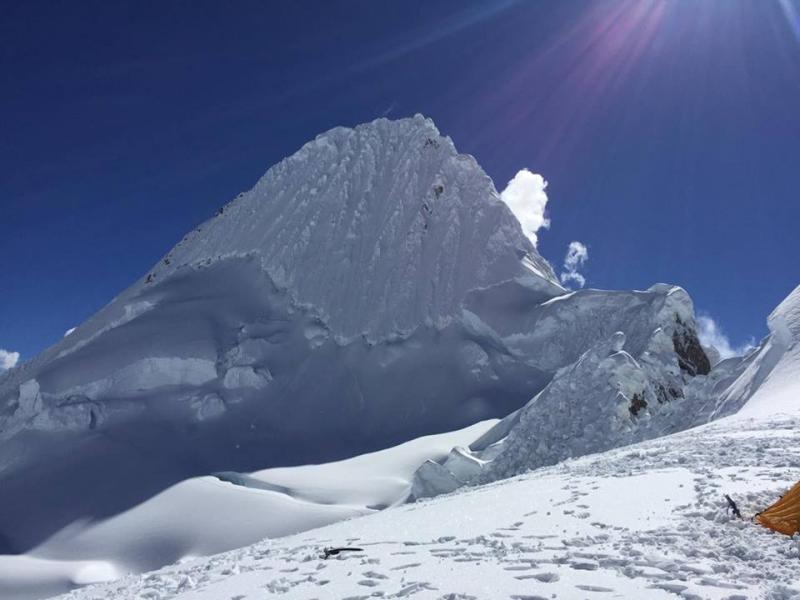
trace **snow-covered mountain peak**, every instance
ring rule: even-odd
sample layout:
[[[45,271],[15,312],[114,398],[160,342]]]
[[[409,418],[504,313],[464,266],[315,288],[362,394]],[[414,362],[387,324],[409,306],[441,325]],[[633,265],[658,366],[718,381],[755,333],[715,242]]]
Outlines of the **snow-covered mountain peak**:
[[[187,265],[207,264],[231,256],[254,255],[279,288],[286,288],[299,303],[313,307],[337,335],[348,337],[365,334],[374,339],[454,315],[466,292],[516,278],[533,278],[554,296],[562,291],[551,268],[524,236],[516,219],[500,200],[493,183],[471,156],[458,154],[451,140],[441,135],[431,120],[418,115],[400,120],[381,119],[352,128],[336,127],[303,146],[299,151],[271,168],[250,191],[242,194],[180,242],[143,280],[144,285],[155,283]]]
[[[773,335],[780,337],[783,342],[788,346],[795,342],[800,342],[800,286],[797,286],[775,309],[768,318],[768,326]]]

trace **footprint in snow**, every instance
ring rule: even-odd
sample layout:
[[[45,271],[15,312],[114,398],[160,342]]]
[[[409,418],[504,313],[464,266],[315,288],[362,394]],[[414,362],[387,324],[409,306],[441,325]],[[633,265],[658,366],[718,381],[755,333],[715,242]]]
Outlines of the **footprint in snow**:
[[[582,585],[576,585],[575,587],[583,591],[594,592],[606,593],[616,591],[611,588],[604,587],[600,586]]]
[[[551,583],[556,582],[560,580],[560,576],[556,573],[552,572],[544,572],[536,574],[530,575],[530,577],[544,583]]]
[[[364,577],[372,579],[385,580],[389,578],[385,575],[381,573],[374,571],[368,571],[363,574]]]
[[[652,589],[660,589],[680,595],[684,590],[688,589],[688,586],[682,584],[670,583],[658,583],[647,586]]]
[[[401,565],[394,567],[392,567],[391,570],[401,570],[418,567],[421,566],[421,563],[410,563],[408,564]]]
[[[414,582],[405,586],[400,590],[396,593],[394,597],[405,597],[410,596],[419,592],[428,590],[433,591],[439,589],[429,583],[425,582]]]
[[[571,562],[569,566],[578,571],[596,571],[600,565],[595,562],[591,560],[586,560],[582,561]]]

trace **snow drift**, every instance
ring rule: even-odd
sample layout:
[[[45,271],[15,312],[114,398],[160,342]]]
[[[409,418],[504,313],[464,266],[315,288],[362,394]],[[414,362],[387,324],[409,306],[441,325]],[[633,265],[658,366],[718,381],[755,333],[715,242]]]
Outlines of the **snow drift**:
[[[415,468],[426,459],[442,459],[454,444],[469,444],[493,425],[494,421],[486,421],[458,431],[415,439],[396,447],[338,462],[310,466],[269,469],[248,475],[239,474],[239,484],[231,484],[232,473],[192,478],[174,485],[137,506],[106,520],[74,523],[23,556],[0,556],[0,598],[33,599],[64,592],[82,585],[118,579],[129,573],[140,573],[182,560],[210,555],[249,545],[265,538],[281,537],[357,516],[371,514],[406,500]]]

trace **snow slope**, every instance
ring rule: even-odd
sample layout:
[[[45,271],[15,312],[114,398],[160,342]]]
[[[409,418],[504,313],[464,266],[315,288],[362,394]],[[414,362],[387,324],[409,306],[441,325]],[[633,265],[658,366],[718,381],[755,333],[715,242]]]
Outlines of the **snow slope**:
[[[800,415],[756,418],[730,418],[689,431],[592,456],[568,460],[524,475],[277,540],[269,540],[233,552],[169,567],[150,574],[77,590],[64,597],[73,600],[174,599],[189,600],[245,600],[269,598],[335,598],[496,599],[587,598],[788,599],[800,596],[795,573],[800,551],[797,541],[772,533],[750,522],[734,520],[727,512],[722,493],[731,493],[747,517],[770,503],[795,482],[800,462]],[[324,546],[349,545],[364,549],[326,560],[319,557]]]
[[[521,600],[552,598],[582,599],[586,597],[787,600],[800,597],[796,574],[800,545],[796,539],[771,532],[748,520],[737,520],[728,511],[723,494],[733,495],[746,518],[765,508],[796,482],[800,461],[800,400],[797,391],[800,302],[799,287],[770,315],[771,341],[785,350],[741,413],[679,433],[593,455],[567,460],[517,476],[277,540],[264,541],[239,550],[72,592],[69,600],[139,599],[168,600],[295,598],[418,598],[422,600],[505,598]],[[327,559],[320,555],[325,547],[344,545],[362,549]],[[494,427],[506,429],[517,421],[513,418]],[[491,443],[492,433],[486,433],[483,441]]]
[[[759,347],[753,350],[735,369],[736,377],[718,401],[715,410],[716,415],[730,414],[736,411],[746,402],[740,414],[756,414],[764,409],[771,410],[783,410],[789,413],[793,413],[800,402],[800,285],[770,314],[767,321],[770,334]]]
[[[120,578],[129,573],[138,573],[173,563],[249,545],[263,539],[284,536],[349,518],[372,513],[405,500],[410,489],[411,478],[418,465],[429,459],[442,459],[453,445],[471,443],[493,425],[495,421],[487,421],[459,431],[420,438],[393,448],[335,463],[265,470],[242,478],[243,486],[229,483],[232,473],[223,478],[208,476],[183,481],[125,512],[103,521],[74,523],[26,555],[0,557],[0,598],[39,598],[66,591],[78,585]]]

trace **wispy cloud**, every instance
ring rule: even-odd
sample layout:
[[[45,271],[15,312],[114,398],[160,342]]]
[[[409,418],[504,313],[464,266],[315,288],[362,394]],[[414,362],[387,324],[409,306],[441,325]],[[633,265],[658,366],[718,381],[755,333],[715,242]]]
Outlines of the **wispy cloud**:
[[[710,315],[701,313],[697,315],[698,335],[701,344],[715,348],[723,360],[735,356],[740,356],[746,353],[754,347],[754,341],[752,338],[744,343],[739,345],[732,344],[729,338],[718,324]]]
[[[585,264],[588,259],[588,247],[579,241],[572,241],[569,245],[564,261],[563,266],[564,270],[560,276],[562,283],[566,284],[572,282],[583,288],[586,282],[585,278],[579,271]]]
[[[0,371],[2,371],[13,368],[17,363],[21,355],[17,352],[13,352],[2,349],[0,349]]]
[[[537,232],[542,228],[546,229],[550,227],[550,222],[545,213],[546,206],[548,199],[546,192],[547,183],[541,175],[533,173],[527,169],[522,169],[509,181],[506,187],[501,193],[501,198],[509,208],[520,223],[524,234],[529,238],[533,245],[537,246],[538,241]]]

